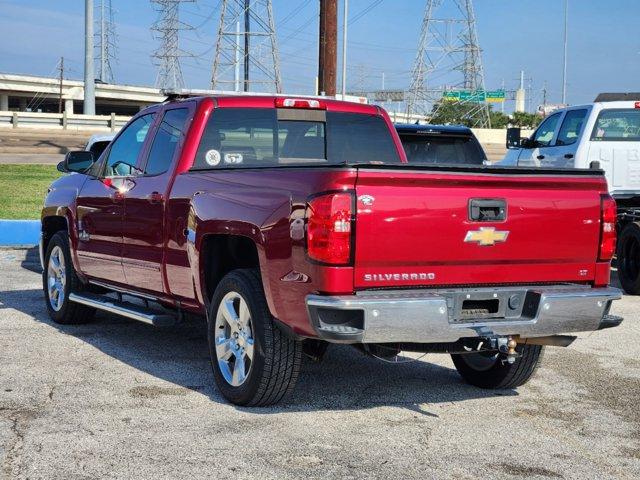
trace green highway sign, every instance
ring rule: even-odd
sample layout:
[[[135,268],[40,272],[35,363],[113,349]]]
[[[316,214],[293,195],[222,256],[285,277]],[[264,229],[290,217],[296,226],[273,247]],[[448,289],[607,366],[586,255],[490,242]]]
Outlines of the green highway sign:
[[[443,100],[455,102],[484,102],[497,103],[504,102],[505,98],[505,94],[504,90],[496,90],[492,91],[482,90],[449,90],[443,92]]]

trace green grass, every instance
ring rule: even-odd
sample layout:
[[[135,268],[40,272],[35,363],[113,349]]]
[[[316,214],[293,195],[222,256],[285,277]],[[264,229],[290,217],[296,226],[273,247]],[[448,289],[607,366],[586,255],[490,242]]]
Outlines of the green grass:
[[[39,219],[47,189],[51,182],[62,174],[56,170],[56,165],[36,165],[0,164],[0,219]]]

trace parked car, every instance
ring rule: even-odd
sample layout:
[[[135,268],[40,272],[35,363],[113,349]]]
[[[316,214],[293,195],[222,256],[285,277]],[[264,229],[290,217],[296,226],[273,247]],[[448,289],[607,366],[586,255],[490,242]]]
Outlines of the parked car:
[[[482,147],[470,128],[462,126],[454,126],[407,124],[396,124],[395,127],[402,143],[408,162],[411,164],[480,165],[487,163],[487,157]]]
[[[85,150],[92,152],[94,158],[97,160],[115,136],[115,134],[95,134],[90,137],[85,147]]]
[[[640,295],[640,213],[640,93],[634,94],[601,94],[593,104],[574,106],[556,111],[545,119],[530,138],[522,139],[519,148],[509,150],[501,165],[521,165],[538,167],[587,168],[595,161],[604,170],[612,197],[617,201],[618,208],[617,217],[618,242],[617,263],[620,282],[627,293]]]
[[[257,96],[218,97],[177,99],[142,110],[121,130],[97,162],[89,152],[69,153],[62,168],[78,173],[64,176],[52,183],[43,208],[41,253],[45,302],[51,319],[62,324],[87,322],[98,309],[161,326],[180,320],[185,312],[206,317],[212,368],[217,387],[228,400],[239,405],[267,405],[279,401],[295,384],[303,352],[320,359],[327,343],[348,343],[376,356],[392,356],[402,351],[450,353],[464,380],[483,388],[516,388],[532,377],[544,345],[568,345],[575,337],[560,334],[614,327],[623,319],[608,314],[612,301],[620,297],[618,289],[608,287],[611,257],[615,246],[615,203],[607,193],[603,173],[592,170],[516,170],[477,165],[413,165],[408,163],[398,136],[386,112],[379,107],[324,99]]]

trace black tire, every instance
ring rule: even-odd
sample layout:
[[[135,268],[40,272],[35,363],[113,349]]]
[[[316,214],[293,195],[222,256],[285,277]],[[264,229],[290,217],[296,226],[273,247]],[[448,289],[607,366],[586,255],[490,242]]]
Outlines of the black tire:
[[[82,286],[77,276],[72,262],[69,245],[68,234],[64,231],[60,231],[53,235],[48,244],[45,256],[43,276],[43,288],[47,310],[50,317],[54,322],[61,324],[81,324],[89,322],[93,319],[95,313],[95,309],[84,305],[69,301],[69,293],[82,290]],[[63,300],[58,309],[54,308],[50,296],[48,285],[48,271],[50,260],[52,253],[56,247],[60,249],[64,259],[64,269],[63,267],[65,281],[63,289]]]
[[[478,368],[476,364],[482,357],[490,361],[492,355],[479,353],[451,354],[452,360],[458,372],[467,383],[484,389],[513,389],[526,383],[533,375],[538,365],[542,355],[543,347],[538,345],[518,345],[515,350],[521,354],[512,365],[496,357],[493,363],[484,368]]]
[[[254,269],[239,269],[231,272],[223,278],[213,294],[208,316],[208,338],[211,362],[217,387],[225,398],[232,403],[245,406],[267,406],[279,402],[293,390],[299,373],[302,359],[302,342],[292,338],[280,329],[270,313],[264,293],[259,271]],[[216,349],[216,337],[220,338],[221,326],[216,326],[218,311],[223,299],[234,292],[240,295],[246,303],[250,314],[251,332],[253,339],[253,357],[250,362],[250,367],[243,383],[236,387],[227,381],[219,364]]]
[[[633,222],[626,225],[621,232],[617,247],[617,256],[618,276],[622,287],[627,294],[636,295],[640,295],[640,224]]]

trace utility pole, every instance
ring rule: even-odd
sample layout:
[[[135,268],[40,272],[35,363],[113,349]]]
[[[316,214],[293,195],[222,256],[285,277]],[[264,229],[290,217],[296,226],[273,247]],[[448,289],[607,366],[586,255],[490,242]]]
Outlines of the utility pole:
[[[348,0],[343,0],[343,25],[342,64],[341,87],[341,92],[343,101],[346,94],[346,77],[347,67],[346,69],[347,61],[347,41],[348,19]],[[383,85],[384,83],[384,72],[383,74]],[[384,90],[384,84],[383,87]]]
[[[84,100],[83,113],[86,115],[95,115],[95,85],[93,53],[93,0],[85,0],[85,53],[84,76]]]
[[[248,93],[249,89],[249,84],[250,76],[249,78],[250,60],[250,38],[249,34],[250,30],[250,0],[244,0],[244,52],[247,52],[244,56],[244,79],[243,90]]]
[[[62,107],[63,85],[64,63],[64,57],[61,57],[60,61],[59,72],[59,98],[58,113],[62,113]]]
[[[567,76],[567,57],[568,35],[568,0],[565,0],[564,5],[565,9],[564,14],[564,34],[563,57],[563,64],[562,87],[562,104],[566,104],[566,92],[567,82],[566,84]]]
[[[337,49],[337,0],[320,0],[319,53],[319,93],[329,96],[334,96],[336,92]]]
[[[240,23],[238,20],[236,23],[236,41],[235,56],[234,79],[234,90],[239,93],[240,90],[240,57],[241,53],[240,44]]]

